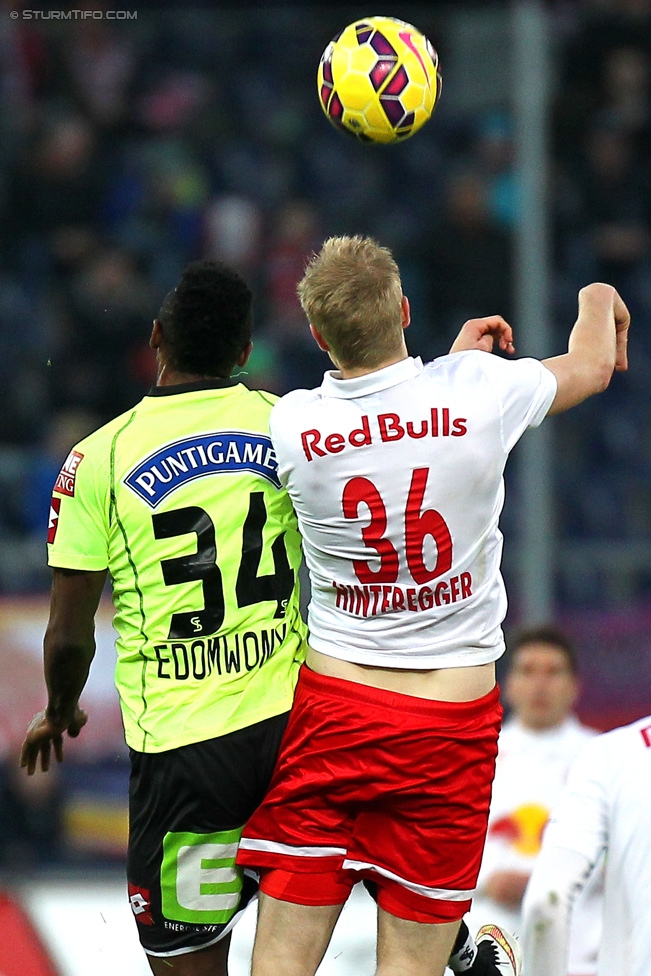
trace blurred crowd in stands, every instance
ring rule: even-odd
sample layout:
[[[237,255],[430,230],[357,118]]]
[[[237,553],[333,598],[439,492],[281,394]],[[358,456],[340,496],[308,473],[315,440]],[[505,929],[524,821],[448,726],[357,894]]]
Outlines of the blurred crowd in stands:
[[[281,393],[296,386],[316,385],[329,362],[311,341],[294,292],[307,255],[330,233],[370,232],[394,249],[412,305],[411,350],[425,358],[441,354],[466,317],[498,312],[511,317],[513,233],[518,217],[518,191],[513,165],[513,124],[509,102],[491,97],[491,61],[508,57],[508,37],[475,68],[486,76],[486,104],[465,112],[446,104],[446,50],[450,45],[445,5],[393,11],[416,22],[440,51],[444,82],[441,106],[419,136],[397,147],[370,149],[336,133],[320,113],[315,90],[316,63],[327,40],[359,11],[344,7],[140,8],[136,21],[10,19],[21,3],[0,0],[0,366],[4,405],[0,415],[0,594],[47,587],[43,546],[51,485],[71,444],[139,399],[156,378],[148,340],[152,318],[186,262],[203,257],[222,259],[240,268],[257,293],[255,351],[245,381]],[[633,313],[632,369],[603,395],[564,418],[557,431],[557,511],[561,538],[639,539],[651,533],[651,267],[651,0],[578,0],[550,5],[554,55],[550,191],[554,271],[552,310],[556,353],[564,351],[580,285],[605,280],[619,287]],[[102,9],[80,1],[78,9]]]

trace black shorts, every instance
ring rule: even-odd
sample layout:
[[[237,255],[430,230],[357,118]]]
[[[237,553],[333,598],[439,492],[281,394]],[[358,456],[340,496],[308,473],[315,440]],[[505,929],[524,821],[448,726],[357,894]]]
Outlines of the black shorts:
[[[155,956],[168,956],[199,949],[216,942],[228,932],[257,889],[256,879],[235,866],[235,856],[242,828],[261,801],[269,784],[288,717],[288,712],[233,733],[160,753],[145,754],[130,750],[131,770],[129,797],[130,824],[127,869],[129,896],[143,949]]]

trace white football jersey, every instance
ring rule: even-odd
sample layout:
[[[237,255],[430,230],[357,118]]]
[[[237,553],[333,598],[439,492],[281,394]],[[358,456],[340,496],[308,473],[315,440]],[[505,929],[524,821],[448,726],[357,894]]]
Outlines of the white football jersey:
[[[500,733],[486,842],[469,924],[472,932],[487,923],[498,924],[519,937],[523,931],[520,910],[510,908],[486,896],[486,886],[494,872],[510,871],[530,874],[540,850],[543,832],[551,811],[557,804],[566,786],[569,770],[578,753],[597,733],[581,724],[571,715],[557,727],[541,730],[527,729],[515,717],[506,721]],[[601,874],[597,871],[593,880],[577,899],[574,907],[567,974],[587,975],[595,972],[602,910]]]
[[[294,391],[282,397],[271,412],[270,430],[278,460],[278,476],[289,493],[297,514],[313,591],[308,613],[311,646],[323,653],[364,665],[429,669],[489,663],[499,657],[504,648],[501,626],[506,610],[506,596],[500,572],[502,537],[497,525],[504,498],[503,473],[508,454],[527,427],[540,424],[556,395],[556,378],[534,358],[510,362],[478,350],[446,355],[428,364],[410,358],[357,378],[343,379],[338,371],[326,372],[321,388]]]
[[[566,792],[554,811],[543,840],[543,851],[549,847],[576,851],[594,865],[602,852],[606,852],[603,927],[598,960],[598,976],[647,976],[651,970],[650,948],[651,944],[651,716],[590,740],[579,755],[570,773]]]

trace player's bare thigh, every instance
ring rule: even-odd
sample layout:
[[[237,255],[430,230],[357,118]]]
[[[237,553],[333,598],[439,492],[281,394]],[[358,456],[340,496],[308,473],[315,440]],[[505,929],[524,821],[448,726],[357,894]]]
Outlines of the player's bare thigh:
[[[277,899],[261,891],[259,897],[258,919],[253,952],[251,976],[314,976],[324,955],[343,904],[316,906],[301,905]]]
[[[402,919],[378,908],[377,976],[442,976],[453,947],[460,923],[459,921],[437,924],[429,924]]]
[[[206,948],[173,956],[159,957],[148,955],[147,958],[154,976],[228,976],[227,963],[228,950],[231,938],[230,933],[217,943]]]
[[[448,668],[433,670],[407,670],[359,665],[330,656],[308,647],[307,665],[318,673],[425,699],[454,702],[473,701],[489,693],[495,687],[495,667],[494,663],[466,667]]]
[[[305,906],[279,900],[261,892],[258,924],[253,955],[252,976],[314,976],[323,957],[342,906]],[[454,943],[460,922],[428,924],[400,919],[378,908],[378,961],[376,976],[442,976]]]

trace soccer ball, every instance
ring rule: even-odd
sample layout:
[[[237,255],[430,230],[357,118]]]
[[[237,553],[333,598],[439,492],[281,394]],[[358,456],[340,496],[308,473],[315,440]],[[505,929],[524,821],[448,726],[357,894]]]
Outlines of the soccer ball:
[[[362,19],[349,25],[327,45],[318,66],[317,83],[320,103],[327,117],[337,128],[365,142],[390,143],[403,140],[417,132],[430,117],[437,103],[442,88],[437,53],[424,35],[411,25],[393,18],[376,16]]]

